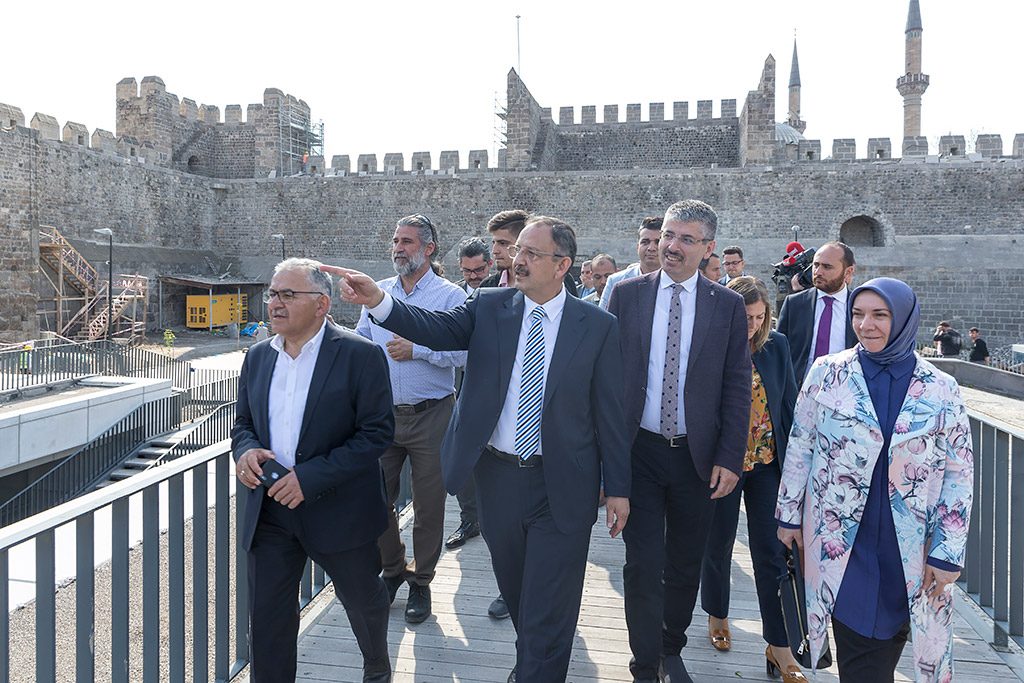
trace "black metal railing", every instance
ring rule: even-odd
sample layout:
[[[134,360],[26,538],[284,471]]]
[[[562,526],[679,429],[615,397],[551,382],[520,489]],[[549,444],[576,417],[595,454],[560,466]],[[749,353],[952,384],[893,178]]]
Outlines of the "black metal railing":
[[[0,507],[0,526],[5,526],[65,502],[90,490],[147,442],[176,430],[202,416],[217,411],[218,419],[208,424],[199,425],[192,443],[194,448],[205,447],[230,436],[230,424],[225,416],[230,413],[232,421],[238,386],[237,373],[221,379],[195,386],[191,389],[142,405],[98,437],[62,461]],[[228,410],[217,410],[228,403]]]
[[[230,439],[230,433],[235,420],[236,410],[236,402],[233,400],[218,407],[211,413],[198,420],[189,433],[162,456],[154,461],[147,469],[151,469],[170,461],[225,440]]]
[[[142,444],[156,437],[178,429],[182,423],[183,406],[188,396],[184,394],[174,394],[142,405],[98,437],[47,472],[0,507],[0,526],[6,526],[59,505],[89,490]]]
[[[960,584],[993,620],[993,645],[1006,648],[1009,637],[1024,647],[1024,432],[972,411],[970,417],[974,454],[974,499],[967,543],[966,564],[960,578]]]
[[[238,371],[196,368],[189,362],[176,359],[166,354],[107,340],[98,340],[89,342],[33,342],[33,348],[18,347],[0,351],[0,392],[18,390],[100,374],[130,377],[169,378],[175,388],[186,389],[230,376],[237,376]]]

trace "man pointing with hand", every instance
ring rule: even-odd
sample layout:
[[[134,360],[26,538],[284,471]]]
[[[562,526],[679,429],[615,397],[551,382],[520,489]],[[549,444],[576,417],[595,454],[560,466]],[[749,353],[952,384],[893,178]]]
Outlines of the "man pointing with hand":
[[[627,431],[622,406],[622,361],[615,317],[566,294],[562,281],[577,255],[573,228],[552,217],[532,217],[510,249],[516,288],[482,289],[462,305],[448,311],[427,311],[394,299],[361,272],[327,266],[322,269],[342,276],[339,287],[343,300],[366,306],[374,322],[406,339],[438,351],[469,350],[462,390],[441,446],[442,472],[448,492],[458,492],[470,475],[477,485],[481,531],[491,551],[495,574],[517,632],[517,663],[508,679],[543,683],[565,681],[580,604],[591,529],[596,520],[602,465],[607,503],[607,525],[613,538],[624,528],[629,511],[630,469]]]

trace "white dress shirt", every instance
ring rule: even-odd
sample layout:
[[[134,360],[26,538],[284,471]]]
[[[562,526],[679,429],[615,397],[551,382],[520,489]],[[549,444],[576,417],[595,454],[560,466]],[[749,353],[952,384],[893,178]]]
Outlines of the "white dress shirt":
[[[515,436],[523,368],[523,361],[532,313],[540,305],[546,313],[542,321],[545,357],[543,372],[543,380],[545,389],[548,374],[567,294],[563,285],[558,295],[542,305],[536,303],[526,296],[523,318],[516,348],[516,355],[504,404],[495,429],[488,443],[492,447],[506,453],[515,453]],[[393,299],[389,293],[384,292],[384,299],[375,307],[367,309],[367,313],[376,320],[382,322],[386,320],[393,307]],[[543,443],[541,438],[536,454],[542,454]],[[667,307],[664,324],[662,337],[667,327]],[[662,346],[662,365],[664,362],[664,340]],[[692,313],[689,324],[692,333]],[[689,349],[689,340],[685,346]]]
[[[661,270],[658,293],[653,318],[645,404],[641,419],[641,428],[657,434],[661,434],[661,403],[671,297],[671,286],[676,283]],[[699,273],[695,273],[692,277],[682,283],[683,289],[679,295],[681,307],[680,362],[678,373],[679,383],[677,436],[686,433],[684,394],[688,360],[695,318],[696,292]]]
[[[295,467],[295,455],[310,385],[320,348],[324,337],[326,318],[320,329],[302,348],[298,356],[293,359],[284,350],[284,339],[277,334],[269,343],[278,354],[268,392],[268,410],[270,434],[270,449],[276,457],[277,462],[289,468]]]
[[[834,354],[847,348],[846,335],[847,304],[849,295],[849,287],[844,287],[835,294],[827,294],[819,289],[816,296],[814,316],[814,322],[812,330],[811,341],[806,367],[810,368],[813,363],[819,323],[824,309],[823,297],[828,296],[833,297],[831,326],[830,326],[828,354]]]

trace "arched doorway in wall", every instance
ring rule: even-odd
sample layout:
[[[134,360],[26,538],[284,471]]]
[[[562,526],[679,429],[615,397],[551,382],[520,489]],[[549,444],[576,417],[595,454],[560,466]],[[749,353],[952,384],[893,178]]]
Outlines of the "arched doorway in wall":
[[[199,172],[200,166],[200,161],[197,155],[191,155],[187,163],[189,172],[194,174]]]
[[[852,247],[877,247],[884,246],[885,239],[882,225],[876,219],[863,215],[850,218],[842,223],[840,230],[840,241]]]

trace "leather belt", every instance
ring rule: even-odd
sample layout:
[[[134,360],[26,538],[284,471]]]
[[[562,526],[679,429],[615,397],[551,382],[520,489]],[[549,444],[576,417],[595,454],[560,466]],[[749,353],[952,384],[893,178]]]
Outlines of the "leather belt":
[[[515,454],[511,454],[500,451],[488,445],[485,450],[489,452],[498,459],[516,465],[521,468],[531,468],[541,466],[542,456],[539,454],[535,454],[525,459],[521,458]]]
[[[671,439],[667,439],[660,434],[641,428],[640,433],[651,439],[656,440],[672,448],[679,448],[687,444],[687,437],[685,434],[673,436]]]
[[[423,412],[449,398],[447,396],[439,399],[427,399],[418,403],[411,405],[406,404],[393,406],[393,411],[396,416],[406,416],[418,414]]]

